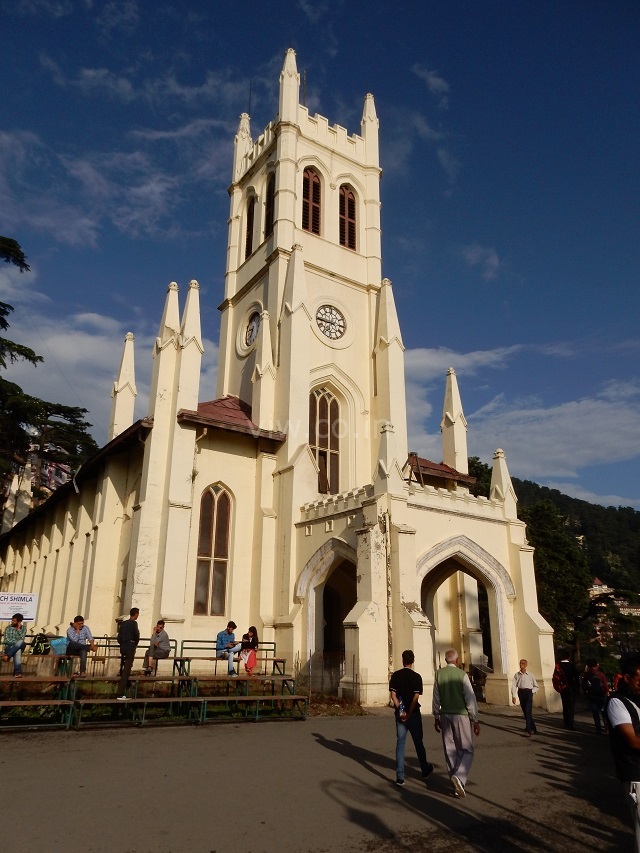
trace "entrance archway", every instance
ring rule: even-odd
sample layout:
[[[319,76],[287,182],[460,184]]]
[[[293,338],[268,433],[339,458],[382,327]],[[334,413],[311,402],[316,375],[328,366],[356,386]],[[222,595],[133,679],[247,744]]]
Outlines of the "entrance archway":
[[[336,692],[344,669],[345,644],[344,631],[344,620],[357,602],[356,553],[352,548],[340,540],[332,539],[325,543],[311,558],[301,573],[296,586],[296,599],[305,606],[307,646],[311,679],[315,686],[326,691]]]
[[[422,556],[418,562],[417,571],[421,584],[421,605],[434,626],[434,666],[438,667],[437,651],[443,652],[442,645],[461,645],[467,663],[479,663],[489,644],[493,671],[502,675],[506,674],[508,663],[507,636],[507,603],[515,598],[515,589],[512,579],[506,570],[495,558],[476,543],[464,536],[457,536],[441,543]],[[478,588],[483,588],[484,592],[479,595]],[[438,642],[438,633],[442,638],[442,642]]]

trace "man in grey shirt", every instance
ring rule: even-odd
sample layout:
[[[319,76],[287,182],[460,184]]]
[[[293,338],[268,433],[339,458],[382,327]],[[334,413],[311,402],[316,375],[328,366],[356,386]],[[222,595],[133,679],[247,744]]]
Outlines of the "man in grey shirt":
[[[149,676],[152,671],[151,660],[165,659],[169,657],[170,651],[170,641],[167,633],[165,630],[165,624],[164,620],[159,620],[156,625],[150,641],[150,646],[145,653],[144,662],[144,675]]]

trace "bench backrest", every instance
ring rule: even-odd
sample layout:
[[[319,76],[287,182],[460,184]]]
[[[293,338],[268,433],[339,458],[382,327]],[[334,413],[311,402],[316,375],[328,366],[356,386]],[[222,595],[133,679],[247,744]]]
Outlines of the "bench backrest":
[[[194,652],[203,653],[203,656],[215,656],[216,646],[216,638],[211,639],[184,639],[181,644],[180,656],[185,657],[191,656]],[[276,643],[272,641],[260,641],[258,648],[258,655],[264,658],[276,658]]]

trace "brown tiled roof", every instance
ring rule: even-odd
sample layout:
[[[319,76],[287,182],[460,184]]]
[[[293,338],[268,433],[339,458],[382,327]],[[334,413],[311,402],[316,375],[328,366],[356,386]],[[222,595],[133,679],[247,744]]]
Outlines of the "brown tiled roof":
[[[436,463],[426,459],[411,455],[408,460],[412,472],[415,478],[420,482],[420,473],[424,477],[434,477],[447,480],[452,480],[471,485],[477,482],[475,478],[457,471],[451,467],[443,463]]]
[[[227,396],[211,401],[199,403],[197,411],[183,410],[178,411],[178,421],[196,423],[226,430],[248,434],[258,438],[266,438],[281,442],[286,441],[286,435],[278,431],[270,431],[262,429],[251,420],[251,406],[247,403],[234,396]]]

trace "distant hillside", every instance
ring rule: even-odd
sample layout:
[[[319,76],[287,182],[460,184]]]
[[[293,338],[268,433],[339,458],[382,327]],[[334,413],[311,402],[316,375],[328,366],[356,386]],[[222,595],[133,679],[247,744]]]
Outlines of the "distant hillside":
[[[512,477],[513,485],[517,495],[519,509],[525,509],[541,501],[549,501],[554,504],[583,547],[592,576],[619,590],[631,590],[640,593],[640,512],[628,507],[617,508],[605,507],[567,496],[559,491],[542,486],[528,480],[522,481]]]

